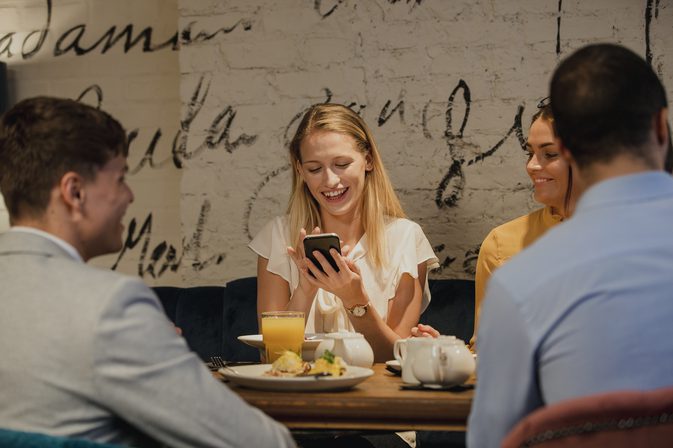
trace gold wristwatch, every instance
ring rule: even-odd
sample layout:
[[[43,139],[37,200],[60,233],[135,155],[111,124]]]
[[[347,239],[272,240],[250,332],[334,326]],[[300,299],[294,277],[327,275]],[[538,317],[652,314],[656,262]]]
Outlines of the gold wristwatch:
[[[369,301],[367,304],[361,305],[355,305],[346,309],[348,312],[356,317],[360,317],[364,316],[367,312],[367,311],[370,304]]]

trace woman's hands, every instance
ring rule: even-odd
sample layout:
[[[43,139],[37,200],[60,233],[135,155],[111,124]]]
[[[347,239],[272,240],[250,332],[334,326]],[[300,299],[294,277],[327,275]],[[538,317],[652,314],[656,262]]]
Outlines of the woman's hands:
[[[318,288],[310,283],[310,277],[307,266],[310,261],[305,255],[303,245],[303,241],[307,234],[306,230],[303,227],[300,231],[300,235],[302,242],[299,252],[291,247],[287,248],[288,255],[292,258],[300,273],[298,286],[297,289],[301,291],[306,297],[314,297]],[[319,227],[315,227],[312,232],[312,234],[317,234],[321,233],[321,229]]]
[[[368,297],[364,289],[359,269],[354,262],[345,258],[345,256],[348,252],[348,246],[344,246],[342,250],[344,256],[334,249],[330,249],[330,253],[339,268],[338,272],[334,269],[324,256],[317,250],[313,254],[320,264],[322,271],[309,260],[307,260],[307,268],[314,276],[308,275],[308,280],[312,285],[332,293],[339,297],[347,309],[358,304],[363,305],[369,302]]]
[[[298,287],[305,296],[314,296],[318,288],[332,293],[339,297],[346,307],[367,303],[368,299],[363,287],[359,270],[353,262],[345,258],[351,250],[348,245],[342,246],[341,253],[331,248],[330,253],[336,262],[339,269],[338,273],[318,250],[313,253],[323,270],[322,270],[307,258],[302,244],[300,253],[289,246],[288,253],[300,271],[300,277]],[[306,231],[302,227],[300,234],[302,241],[306,236]],[[321,233],[321,229],[317,227],[310,233],[315,234]]]
[[[420,324],[420,323],[411,329],[411,333],[413,337],[430,337],[435,338],[439,337],[440,333],[430,325]]]

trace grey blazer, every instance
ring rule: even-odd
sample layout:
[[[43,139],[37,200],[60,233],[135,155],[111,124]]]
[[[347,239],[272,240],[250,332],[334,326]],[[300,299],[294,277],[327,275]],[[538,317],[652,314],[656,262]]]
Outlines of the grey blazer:
[[[61,247],[46,238],[25,232],[10,231],[0,235],[0,427],[144,447],[157,441],[175,447],[282,447],[295,445],[287,429],[243,401],[223,384],[216,381],[198,358],[175,333],[154,293],[139,279],[92,267],[72,259]]]

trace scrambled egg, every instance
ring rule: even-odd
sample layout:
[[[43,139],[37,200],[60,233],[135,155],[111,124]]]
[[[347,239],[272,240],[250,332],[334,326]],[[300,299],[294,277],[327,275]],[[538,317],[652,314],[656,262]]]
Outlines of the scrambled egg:
[[[323,355],[312,366],[307,362],[303,361],[300,356],[291,351],[286,351],[271,365],[271,369],[264,374],[270,376],[294,377],[297,376],[342,376],[346,370],[346,366],[341,357],[336,356],[326,349]]]
[[[302,375],[308,372],[311,368],[309,363],[303,361],[299,355],[291,351],[286,351],[271,365],[271,369],[265,374],[272,376],[295,376]]]
[[[308,375],[322,375],[341,376],[346,371],[346,367],[341,357],[333,355],[332,353],[326,350],[323,355],[314,364],[314,365],[308,373]]]

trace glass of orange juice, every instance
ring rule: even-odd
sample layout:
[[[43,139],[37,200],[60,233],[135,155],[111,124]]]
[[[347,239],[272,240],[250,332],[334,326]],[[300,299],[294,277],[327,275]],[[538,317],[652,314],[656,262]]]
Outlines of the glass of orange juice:
[[[266,356],[266,363],[273,363],[286,349],[294,352],[301,356],[304,337],[304,333],[305,321],[303,312],[289,311],[262,312],[261,327]]]

